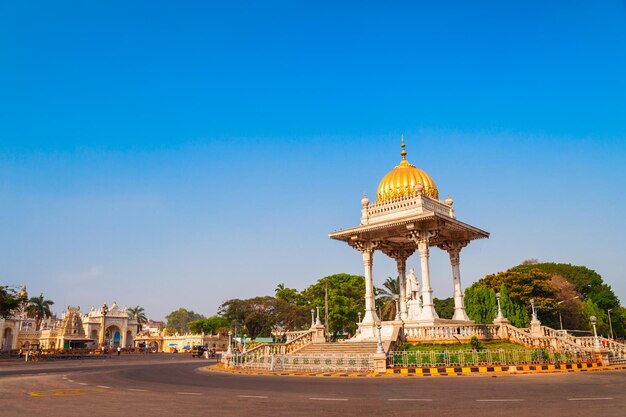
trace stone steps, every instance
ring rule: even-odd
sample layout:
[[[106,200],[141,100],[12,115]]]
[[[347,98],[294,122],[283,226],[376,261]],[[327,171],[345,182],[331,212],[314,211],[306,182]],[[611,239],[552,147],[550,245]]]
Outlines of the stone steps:
[[[329,343],[311,344],[294,353],[293,355],[299,355],[338,354],[366,354],[375,353],[377,349],[377,343],[373,342],[353,342],[349,343]]]

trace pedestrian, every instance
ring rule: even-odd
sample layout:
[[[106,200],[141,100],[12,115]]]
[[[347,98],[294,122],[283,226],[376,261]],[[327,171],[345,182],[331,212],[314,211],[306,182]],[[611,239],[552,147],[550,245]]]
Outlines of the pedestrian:
[[[119,345],[117,348],[117,355],[120,356],[121,352],[121,348]]]

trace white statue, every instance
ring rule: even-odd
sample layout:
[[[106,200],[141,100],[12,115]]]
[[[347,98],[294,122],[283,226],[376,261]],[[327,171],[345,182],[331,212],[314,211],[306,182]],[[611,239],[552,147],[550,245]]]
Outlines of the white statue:
[[[407,277],[406,282],[406,295],[408,300],[419,300],[419,283],[415,275],[413,267],[411,268]]]

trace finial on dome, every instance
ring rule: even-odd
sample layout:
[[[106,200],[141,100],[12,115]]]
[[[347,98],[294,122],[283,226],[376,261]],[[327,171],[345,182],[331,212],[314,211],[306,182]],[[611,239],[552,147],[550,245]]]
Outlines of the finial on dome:
[[[406,160],[406,156],[407,152],[405,150],[404,136],[402,133],[401,148],[402,148],[401,155],[403,160]]]

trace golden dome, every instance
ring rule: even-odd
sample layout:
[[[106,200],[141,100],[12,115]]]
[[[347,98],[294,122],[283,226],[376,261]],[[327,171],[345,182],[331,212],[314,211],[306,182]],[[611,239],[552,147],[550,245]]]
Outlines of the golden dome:
[[[430,197],[439,200],[438,190],[432,178],[425,172],[411,164],[407,161],[404,140],[402,136],[401,153],[402,159],[399,165],[389,172],[381,181],[378,187],[377,195],[376,199],[379,204],[397,198],[411,196],[416,193],[416,185],[422,185],[422,193]]]

